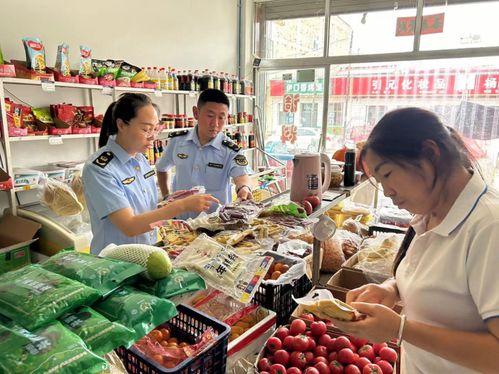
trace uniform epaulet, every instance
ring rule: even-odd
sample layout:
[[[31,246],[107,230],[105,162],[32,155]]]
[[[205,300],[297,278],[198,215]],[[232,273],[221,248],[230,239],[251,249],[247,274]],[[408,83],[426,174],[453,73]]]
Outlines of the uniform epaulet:
[[[174,137],[187,135],[189,131],[187,130],[181,130],[179,131],[173,132],[168,135],[169,138],[174,138]]]
[[[108,151],[106,151],[99,155],[92,163],[102,168],[105,168],[111,161],[114,157],[114,155],[112,152]]]
[[[237,145],[237,144],[232,142],[228,140],[223,140],[222,143],[223,145],[236,152],[237,152],[242,148]]]

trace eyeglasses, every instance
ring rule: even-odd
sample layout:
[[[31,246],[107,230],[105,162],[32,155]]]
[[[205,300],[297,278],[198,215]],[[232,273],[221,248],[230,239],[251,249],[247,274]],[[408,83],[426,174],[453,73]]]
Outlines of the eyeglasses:
[[[148,138],[157,136],[160,132],[161,131],[161,127],[159,125],[155,125],[157,126],[151,127],[150,125],[148,130],[142,129],[139,130]],[[130,121],[124,121],[127,125],[131,126]]]

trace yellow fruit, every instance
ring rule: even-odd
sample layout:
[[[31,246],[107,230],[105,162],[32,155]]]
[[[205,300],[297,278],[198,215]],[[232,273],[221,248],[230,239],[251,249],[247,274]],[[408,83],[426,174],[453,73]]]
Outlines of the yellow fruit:
[[[236,334],[240,335],[244,333],[244,328],[243,328],[240,326],[239,326],[236,325],[231,327],[231,332],[232,334]]]

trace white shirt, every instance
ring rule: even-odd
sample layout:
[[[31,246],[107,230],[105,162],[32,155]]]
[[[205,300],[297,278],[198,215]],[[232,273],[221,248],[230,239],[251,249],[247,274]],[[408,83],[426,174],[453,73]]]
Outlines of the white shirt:
[[[427,216],[416,216],[411,223],[416,234],[396,273],[397,284],[407,319],[445,328],[474,332],[487,332],[486,319],[499,317],[499,193],[486,185],[479,174],[475,172],[442,222],[432,230],[426,231]],[[463,374],[476,372],[458,365],[403,341],[403,373],[456,373]]]

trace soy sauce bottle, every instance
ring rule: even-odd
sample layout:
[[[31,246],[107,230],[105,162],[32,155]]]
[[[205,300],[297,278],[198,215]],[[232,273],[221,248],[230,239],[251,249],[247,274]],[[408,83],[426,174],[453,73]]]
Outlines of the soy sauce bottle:
[[[355,154],[355,150],[353,149],[348,149],[345,153],[344,176],[344,186],[346,187],[350,186],[354,186],[355,182],[355,163],[356,159]]]

